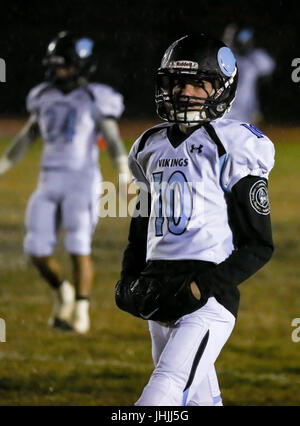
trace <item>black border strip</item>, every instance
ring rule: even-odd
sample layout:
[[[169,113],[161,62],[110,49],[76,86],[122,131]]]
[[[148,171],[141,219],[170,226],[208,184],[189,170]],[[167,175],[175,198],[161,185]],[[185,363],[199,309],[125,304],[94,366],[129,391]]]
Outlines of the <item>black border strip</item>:
[[[219,157],[220,157],[225,154],[226,154],[226,151],[221,141],[217,135],[212,125],[208,123],[209,124],[204,125],[204,127],[207,132],[212,140],[216,143]]]
[[[169,126],[163,126],[159,127],[156,127],[148,129],[142,136],[139,143],[137,151],[135,155],[135,158],[137,158],[138,154],[143,150],[148,139],[151,135],[159,131],[168,127]]]
[[[184,392],[190,387],[192,383],[199,363],[205,349],[206,348],[209,337],[209,330],[208,330],[201,342],[198,349],[193,362],[189,377],[186,385],[183,392]]]

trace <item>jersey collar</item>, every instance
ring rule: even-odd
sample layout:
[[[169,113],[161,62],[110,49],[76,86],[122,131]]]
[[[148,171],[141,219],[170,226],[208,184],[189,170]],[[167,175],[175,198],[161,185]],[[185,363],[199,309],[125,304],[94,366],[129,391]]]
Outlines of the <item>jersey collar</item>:
[[[174,125],[167,128],[167,136],[171,144],[174,148],[176,148],[183,142],[187,139],[197,130],[203,126],[203,124],[193,127],[193,130],[189,133],[187,134],[182,132],[179,128],[177,124],[174,124]]]

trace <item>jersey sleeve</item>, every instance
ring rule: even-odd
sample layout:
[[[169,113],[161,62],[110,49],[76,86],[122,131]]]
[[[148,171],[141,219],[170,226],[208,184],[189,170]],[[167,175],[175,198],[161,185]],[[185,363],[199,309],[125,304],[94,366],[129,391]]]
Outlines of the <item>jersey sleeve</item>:
[[[31,89],[27,96],[26,101],[26,108],[29,113],[32,114],[38,113],[40,105],[39,103],[41,94],[48,88],[49,84],[47,83],[42,83],[38,85]]]
[[[234,131],[230,134],[226,134],[226,154],[224,155],[220,179],[221,185],[225,192],[231,192],[232,187],[240,180],[248,175],[268,179],[269,174],[274,165],[274,159],[275,153],[274,146],[270,139],[252,125],[238,122],[234,126]]]
[[[94,97],[94,101],[96,109],[96,113],[102,118],[108,117],[118,119],[120,118],[124,110],[124,103],[123,96],[119,93],[115,91],[112,87],[106,85],[93,83],[89,84],[89,88],[92,92]]]
[[[146,176],[146,173],[143,168],[138,159],[138,155],[139,147],[142,136],[136,140],[131,149],[129,153],[128,162],[130,171],[133,177],[133,180],[138,187],[148,192],[150,192],[150,184]]]

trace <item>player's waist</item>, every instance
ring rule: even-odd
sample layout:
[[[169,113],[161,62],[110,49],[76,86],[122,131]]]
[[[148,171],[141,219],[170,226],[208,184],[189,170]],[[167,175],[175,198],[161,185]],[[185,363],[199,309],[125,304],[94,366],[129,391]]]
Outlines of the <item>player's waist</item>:
[[[97,163],[96,163],[91,162],[82,164],[56,163],[42,163],[39,169],[43,172],[51,172],[72,173],[92,174],[99,169],[98,161]]]
[[[180,260],[149,260],[146,267],[143,272],[143,275],[147,275],[156,276],[156,274],[158,278],[168,279],[168,277],[176,277],[181,275],[192,274],[194,273],[198,275],[206,272],[214,268],[216,265],[215,263],[207,261],[187,259],[182,259]]]
[[[57,179],[62,181],[73,180],[80,182],[86,181],[91,182],[95,180],[102,180],[100,169],[97,167],[93,167],[81,169],[76,169],[59,166],[41,166],[40,171],[40,180],[44,181],[57,180]]]
[[[43,153],[41,164],[42,169],[48,169],[75,170],[79,170],[84,171],[94,167],[98,167],[98,156],[90,154],[90,155],[75,153],[73,152],[68,154],[63,152],[61,152],[59,156],[58,153]]]
[[[208,244],[203,246],[199,243],[198,245],[194,244],[192,245],[176,243],[164,245],[164,243],[148,244],[147,249],[147,261],[178,261],[185,260],[211,262],[215,264],[218,264],[225,260],[231,253],[233,249],[232,236],[228,234],[226,239],[225,237],[220,241],[212,241]]]

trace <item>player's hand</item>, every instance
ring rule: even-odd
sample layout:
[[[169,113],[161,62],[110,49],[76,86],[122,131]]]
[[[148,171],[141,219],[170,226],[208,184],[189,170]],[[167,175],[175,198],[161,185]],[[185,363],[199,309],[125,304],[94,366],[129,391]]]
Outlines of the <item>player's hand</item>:
[[[191,276],[174,278],[169,281],[166,286],[168,289],[169,296],[164,300],[160,311],[161,318],[168,322],[176,321],[181,317],[190,313],[191,313],[200,308],[207,302],[207,298],[201,291],[198,284],[193,278],[193,276]]]
[[[125,184],[123,185],[130,184],[132,181],[132,177],[128,164],[128,159],[126,155],[119,157],[116,161],[117,166],[119,175],[119,184]]]
[[[132,181],[133,179],[131,174],[128,170],[127,172],[122,171],[124,172],[119,172],[119,185],[129,185]]]
[[[11,163],[7,158],[3,157],[1,158],[0,159],[0,175],[4,174],[6,171],[10,169],[11,165]]]
[[[125,311],[135,316],[139,316],[135,301],[131,290],[131,285],[132,281],[129,281],[122,280],[118,281],[115,287],[115,300],[117,305],[120,309]]]
[[[193,273],[185,276],[178,276],[170,278],[163,286],[163,294],[160,299],[160,309],[155,315],[157,320],[164,323],[175,323],[178,319],[199,309],[206,304],[211,291],[196,278],[196,280]]]
[[[207,302],[208,295],[203,295],[196,281],[191,276],[174,278],[162,283],[155,278],[143,276],[131,282],[119,281],[116,286],[116,303],[119,308],[136,316],[146,320],[152,320],[164,323],[173,323],[183,316],[187,314],[191,313],[200,308]]]
[[[116,160],[119,174],[118,177],[118,189],[120,200],[123,203],[128,203],[128,199],[129,187],[133,180],[133,179],[128,166],[128,160],[126,156],[122,156]]]
[[[156,315],[159,310],[160,304],[160,298],[162,291],[162,284],[157,280],[153,278],[139,277],[139,278],[130,282],[122,280],[117,283],[116,288],[115,297],[117,306],[121,309],[132,314],[133,315],[147,320],[156,318]]]

